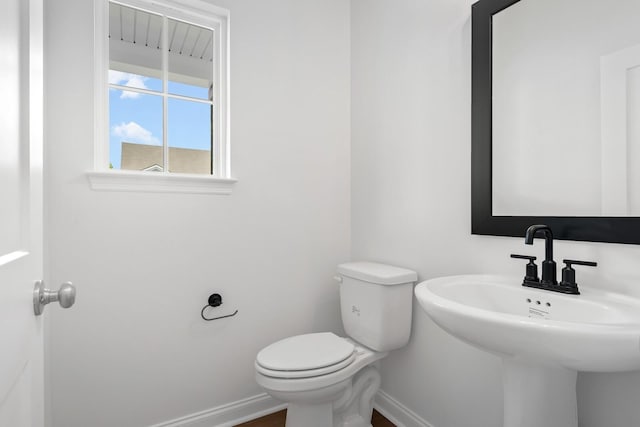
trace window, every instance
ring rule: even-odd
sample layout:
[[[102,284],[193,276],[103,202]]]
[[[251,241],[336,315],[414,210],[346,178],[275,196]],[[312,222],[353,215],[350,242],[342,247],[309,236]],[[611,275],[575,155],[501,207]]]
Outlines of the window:
[[[200,175],[226,179],[230,178],[229,161],[228,115],[228,11],[190,0],[157,1],[141,0],[117,1],[97,0],[96,29],[96,69],[100,71],[97,80],[97,105],[96,166],[97,171],[118,170],[150,175],[175,176],[179,174]]]

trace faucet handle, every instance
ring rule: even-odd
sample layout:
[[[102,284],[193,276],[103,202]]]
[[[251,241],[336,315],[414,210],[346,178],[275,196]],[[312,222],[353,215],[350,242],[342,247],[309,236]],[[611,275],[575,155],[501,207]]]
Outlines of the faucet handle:
[[[595,267],[597,266],[597,262],[586,261],[572,260],[568,259],[564,259],[563,261],[566,265],[566,266],[570,268],[572,264],[573,265],[579,265]]]
[[[563,261],[566,265],[562,270],[562,280],[559,285],[561,287],[571,291],[566,293],[579,294],[578,287],[575,278],[575,271],[572,267],[572,265],[578,265],[596,267],[598,263],[594,262],[565,259]]]
[[[537,266],[534,261],[538,258],[537,257],[528,255],[510,254],[511,258],[522,259],[530,260],[529,261],[526,266],[526,274],[524,278],[524,282],[539,282]]]
[[[522,259],[526,259],[532,261],[536,260],[538,258],[535,256],[524,255],[516,254],[511,254],[510,256],[511,258]]]

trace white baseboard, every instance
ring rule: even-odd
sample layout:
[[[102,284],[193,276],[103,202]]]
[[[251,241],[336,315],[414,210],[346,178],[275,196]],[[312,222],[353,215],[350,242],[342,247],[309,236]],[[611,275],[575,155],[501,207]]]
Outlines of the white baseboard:
[[[379,390],[376,396],[374,404],[375,409],[398,427],[433,427],[432,425],[382,390]]]
[[[265,393],[189,415],[150,426],[151,427],[231,427],[286,408],[286,404],[273,398]],[[381,389],[376,396],[374,408],[398,427],[434,427]]]
[[[273,398],[265,393],[258,395],[189,415],[151,426],[152,427],[230,427],[280,410],[286,408],[286,404]]]

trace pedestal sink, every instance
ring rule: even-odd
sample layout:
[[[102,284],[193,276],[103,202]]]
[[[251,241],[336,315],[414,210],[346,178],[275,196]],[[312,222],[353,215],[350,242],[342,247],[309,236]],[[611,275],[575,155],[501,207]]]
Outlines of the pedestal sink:
[[[504,427],[577,427],[576,383],[577,371],[604,372],[632,371],[640,369],[640,300],[621,295],[580,286],[581,295],[568,295],[522,287],[522,278],[486,275],[466,275],[437,278],[423,282],[416,286],[415,293],[420,304],[435,323],[454,336],[476,347],[501,357],[503,362],[504,408]]]

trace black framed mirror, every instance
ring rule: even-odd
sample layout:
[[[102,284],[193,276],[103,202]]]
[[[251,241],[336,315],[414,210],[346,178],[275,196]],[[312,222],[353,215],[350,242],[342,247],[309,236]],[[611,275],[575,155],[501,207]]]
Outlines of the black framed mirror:
[[[606,209],[597,214],[582,214],[574,215],[547,213],[541,215],[537,212],[517,214],[496,213],[494,196],[494,115],[493,44],[495,17],[506,10],[521,2],[536,2],[536,0],[481,0],[472,5],[472,224],[472,234],[522,237],[527,227],[533,224],[548,224],[552,229],[555,237],[559,239],[582,241],[640,244],[640,216],[634,214],[616,213],[610,216]],[[509,158],[509,162],[518,164],[518,168],[535,168],[549,156],[554,154],[541,149],[540,156],[529,157],[527,162],[517,163],[518,159]],[[580,188],[569,185],[558,184],[559,191],[564,192],[569,203],[571,203],[573,195]],[[543,183],[540,187],[530,189],[532,195],[543,191],[550,186]],[[611,48],[604,45],[605,52],[622,52],[619,48]],[[549,37],[547,32],[539,28],[538,37]],[[577,153],[568,160],[580,162],[580,155]],[[520,56],[526,53],[521,49],[517,51]],[[569,31],[570,25],[566,25],[564,32]],[[602,155],[606,156],[607,151],[603,148]],[[618,192],[617,187],[612,187],[614,192]],[[529,101],[525,96],[523,103]],[[556,9],[548,13],[557,13]],[[595,157],[598,162],[599,152]],[[628,167],[633,171],[633,164]],[[607,5],[606,0],[602,4]]]

